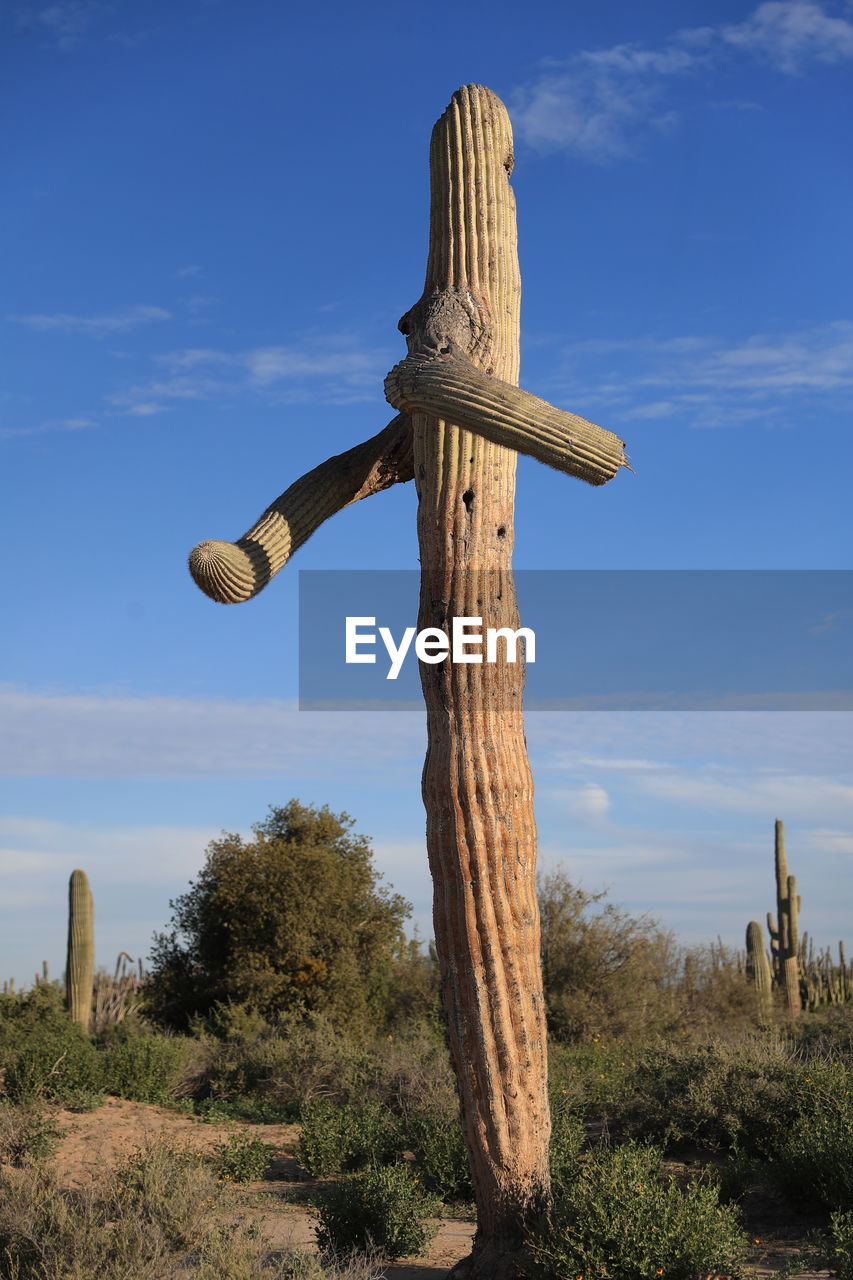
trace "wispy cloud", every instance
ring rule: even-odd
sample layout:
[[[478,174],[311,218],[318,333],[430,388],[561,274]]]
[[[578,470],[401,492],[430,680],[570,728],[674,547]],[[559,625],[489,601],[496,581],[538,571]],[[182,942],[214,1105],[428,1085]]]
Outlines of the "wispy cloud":
[[[38,331],[57,331],[88,334],[97,337],[121,332],[147,324],[171,319],[171,313],[161,307],[137,304],[99,315],[88,316],[66,313],[40,313],[8,316],[9,320]]]
[[[215,400],[220,404],[252,392],[274,402],[323,401],[336,404],[353,403],[374,399],[380,392],[384,374],[395,357],[391,347],[366,347],[355,335],[344,333],[305,338],[298,342],[257,347],[234,352],[204,347],[185,348],[153,357],[163,375],[110,395],[107,401],[123,412],[133,414],[163,412],[176,400]]]
[[[97,422],[91,418],[81,416],[57,419],[49,419],[37,424],[28,426],[4,427],[0,426],[0,438],[35,436],[56,432],[73,432],[87,429],[97,426]]]
[[[853,384],[853,322],[840,321],[799,333],[752,335],[736,343],[718,338],[693,336],[672,339],[646,336],[615,340],[587,339],[562,348],[562,368],[552,380],[554,389],[570,391],[574,400],[618,414],[619,420],[676,420],[695,427],[732,427],[755,423],[776,426],[789,425],[798,409],[800,396],[809,396],[813,411],[818,396],[824,404],[843,395],[846,399]]]
[[[59,0],[49,5],[30,4],[24,9],[20,9],[17,18],[19,29],[44,34],[60,50],[67,52],[77,48],[86,34],[91,23],[98,15],[107,11],[108,7],[99,0]]]
[[[842,17],[833,17],[820,5],[809,0],[770,0],[758,7],[744,23],[721,27],[719,35],[725,43],[765,59],[782,72],[793,74],[801,72],[812,62],[836,63],[853,57],[853,23]]]
[[[683,105],[677,89],[684,78],[701,69],[707,72],[737,53],[755,58],[786,74],[800,74],[815,64],[837,63],[853,57],[853,23],[843,16],[834,16],[814,0],[771,0],[758,6],[743,23],[685,29],[676,32],[659,48],[645,48],[632,44],[620,44],[610,48],[582,51],[561,62],[550,59],[532,82],[517,88],[511,98],[511,112],[519,135],[539,150],[561,150],[598,164],[640,155],[644,137],[676,128]],[[707,106],[741,109],[761,106],[751,101],[724,99],[708,102]]]

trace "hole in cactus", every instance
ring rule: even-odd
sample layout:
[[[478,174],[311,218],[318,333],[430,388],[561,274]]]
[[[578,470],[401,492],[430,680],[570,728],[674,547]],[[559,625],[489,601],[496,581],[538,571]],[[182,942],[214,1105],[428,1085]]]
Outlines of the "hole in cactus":
[[[462,495],[462,500],[468,513],[471,514],[474,497],[474,490],[469,487]]]
[[[498,538],[504,538],[506,535],[506,528],[503,524],[497,528],[497,534]]]

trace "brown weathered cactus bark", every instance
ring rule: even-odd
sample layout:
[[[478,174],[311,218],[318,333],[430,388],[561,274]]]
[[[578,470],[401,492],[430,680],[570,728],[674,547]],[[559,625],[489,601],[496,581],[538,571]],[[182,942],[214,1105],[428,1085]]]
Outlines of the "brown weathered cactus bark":
[[[535,887],[536,834],[532,782],[522,721],[523,666],[446,663],[420,666],[428,720],[428,748],[422,784],[427,817],[427,847],[434,884],[434,927],[450,1041],[474,1177],[478,1222],[473,1253],[456,1273],[498,1279],[515,1274],[525,1227],[545,1209],[549,1193],[548,1154],[550,1126],[538,908]],[[520,288],[514,198],[509,182],[513,139],[504,105],[487,88],[468,86],[457,91],[432,136],[430,250],[423,298],[401,322],[413,356],[453,347],[506,383],[518,381]],[[451,617],[481,617],[484,627],[519,627],[511,565],[516,453],[444,420],[414,413],[413,424],[421,568],[420,627],[446,628]]]

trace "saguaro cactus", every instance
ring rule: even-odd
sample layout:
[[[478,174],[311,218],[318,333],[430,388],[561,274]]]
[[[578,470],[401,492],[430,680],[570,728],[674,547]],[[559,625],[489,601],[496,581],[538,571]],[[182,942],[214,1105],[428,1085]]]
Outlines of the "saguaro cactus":
[[[765,946],[763,929],[759,922],[751,921],[747,927],[746,940],[747,962],[747,975],[755,986],[759,1015],[765,1019],[770,1013],[772,1005],[772,975],[770,962]]]
[[[72,872],[69,883],[69,916],[66,973],[66,1005],[73,1019],[88,1033],[91,1025],[94,975],[94,915],[93,900],[87,876],[84,871],[77,869]]]
[[[616,435],[519,389],[519,277],[514,197],[509,182],[513,159],[511,130],[505,107],[489,89],[471,84],[458,90],[433,130],[430,153],[431,203],[429,255],[423,296],[400,321],[409,353],[388,375],[384,390],[399,416],[373,440],[324,464],[287,490],[236,544],[208,540],[192,551],[189,565],[195,580],[213,599],[228,603],[246,599],[266,584],[320,521],[350,502],[415,474],[421,571],[419,627],[446,628],[454,617],[480,617],[485,627],[518,629],[518,614],[511,568],[516,451],[526,454],[597,486],[610,480],[625,463],[624,444]],[[472,1255],[454,1270],[458,1276],[506,1280],[517,1273],[525,1228],[547,1208],[549,1132],[545,1023],[539,952],[540,932],[535,883],[536,836],[532,784],[522,720],[523,664],[446,664],[420,664],[430,742],[421,783],[427,818],[427,848],[434,884],[434,927],[448,1027],[477,1199],[478,1226]]]
[[[796,877],[789,875],[785,846],[784,823],[777,819],[775,823],[775,866],[778,924],[772,913],[768,913],[767,920],[770,935],[774,978],[777,984],[784,992],[791,1018],[799,1018],[802,1008],[799,977],[798,953],[799,949],[799,912],[801,901],[797,894]]]

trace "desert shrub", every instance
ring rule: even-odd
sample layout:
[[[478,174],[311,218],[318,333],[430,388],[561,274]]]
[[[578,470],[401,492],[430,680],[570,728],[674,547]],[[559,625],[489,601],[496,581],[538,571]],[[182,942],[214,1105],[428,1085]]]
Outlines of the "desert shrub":
[[[102,1061],[96,1049],[80,1028],[68,1020],[64,1026],[35,1029],[28,1035],[26,1043],[10,1053],[5,1063],[4,1088],[8,1098],[18,1102],[48,1100],[85,1109],[100,1098],[103,1084]]]
[[[311,1177],[328,1177],[345,1170],[357,1169],[369,1163],[381,1162],[390,1157],[397,1143],[394,1123],[389,1113],[376,1103],[337,1105],[321,1099],[306,1104],[301,1113],[301,1128],[298,1151],[299,1162]]]
[[[550,1171],[553,1184],[560,1185],[576,1176],[579,1158],[585,1137],[585,1129],[582,1121],[578,1115],[564,1104],[552,1108],[552,1128],[549,1153]]]
[[[469,1200],[473,1199],[473,1189],[467,1151],[456,1106],[448,1113],[434,1108],[410,1112],[402,1123],[401,1140],[415,1155],[415,1174],[427,1190],[436,1194],[444,1201]]]
[[[48,1156],[54,1151],[59,1139],[59,1131],[50,1117],[34,1105],[18,1105],[8,1102],[0,1102],[0,1164],[7,1164],[17,1167]]]
[[[575,1042],[599,1032],[609,1037],[646,1035],[669,1024],[673,1013],[672,980],[675,969],[676,951],[673,936],[648,917],[634,917],[612,904],[601,905],[605,893],[591,894],[573,885],[565,873],[558,871],[539,879],[538,892],[542,927],[542,967],[549,1029],[555,1040]]]
[[[120,1097],[143,1102],[166,1104],[178,1097],[185,1096],[192,1090],[200,1047],[198,1042],[186,1037],[169,1036],[153,1034],[118,1036],[110,1040],[103,1052],[103,1083],[107,1091]]]
[[[217,1147],[215,1165],[220,1178],[240,1182],[256,1181],[264,1178],[269,1169],[272,1150],[269,1145],[247,1133],[243,1132],[233,1135]]]
[[[649,1047],[638,1056],[629,1093],[623,1097],[613,1116],[617,1129],[630,1136],[648,1138],[671,1149],[694,1141],[713,1148],[724,1149],[736,1142],[749,1155],[768,1155],[768,1135],[777,1124],[800,1068],[779,1045],[747,1039],[735,1047],[720,1041],[701,1045],[669,1045]]]
[[[830,1219],[830,1258],[834,1275],[840,1280],[853,1280],[853,1210],[833,1212]]]
[[[660,1152],[648,1146],[630,1144],[585,1156],[575,1176],[557,1187],[551,1219],[528,1238],[529,1262],[526,1273],[537,1280],[571,1280],[583,1276],[603,1276],[610,1280],[651,1280],[663,1276],[670,1280],[692,1280],[697,1275],[714,1271],[731,1273],[737,1264],[744,1243],[734,1208],[720,1205],[716,1188],[709,1183],[693,1182],[683,1191],[661,1172]]]
[[[113,1187],[114,1208],[122,1217],[131,1216],[147,1224],[161,1233],[168,1247],[175,1251],[195,1249],[205,1237],[213,1208],[220,1197],[219,1186],[214,1172],[205,1161],[201,1153],[173,1147],[162,1140],[153,1140],[115,1167]]]
[[[586,1119],[607,1119],[622,1110],[633,1093],[635,1056],[629,1046],[603,1039],[597,1031],[586,1041],[570,1045],[552,1043],[549,1052],[549,1075],[552,1106],[556,1109],[568,1107]]]
[[[424,1192],[419,1183],[404,1164],[374,1166],[322,1188],[318,1194],[315,1212],[318,1219],[316,1234],[320,1249],[334,1252],[373,1249],[389,1260],[422,1253],[436,1230],[427,1220],[438,1211],[438,1201]]]
[[[254,826],[254,838],[246,842],[237,834],[226,834],[209,844],[205,864],[188,891],[172,902],[171,930],[156,937],[145,992],[147,1008],[163,1025],[184,1031],[194,1016],[207,1016],[217,1005],[230,1001],[250,1005],[268,1019],[290,1009],[322,1012],[336,1025],[366,1029],[383,1022],[394,961],[404,943],[403,922],[412,910],[409,903],[380,884],[368,838],[350,833],[353,822],[347,815],[301,805],[295,799],[283,807],[272,807],[267,818]]]
[[[49,1100],[77,1107],[86,1107],[98,1101],[102,1087],[101,1060],[91,1041],[77,1024],[72,1022],[64,1008],[62,993],[50,984],[40,983],[22,996],[5,998],[0,1019],[0,1064],[4,1078],[3,1091],[9,1099],[18,1102]]]
[[[800,1199],[814,1199],[831,1209],[844,1209],[853,1202],[853,1072],[838,1061],[813,1061],[798,1065],[797,1074],[785,1100],[785,1105],[765,1134],[765,1148],[784,1184]]]
[[[411,1109],[433,1109],[450,1114],[458,1112],[458,1097],[444,1031],[440,1024],[430,1020],[423,1020],[409,1025],[400,1033],[383,1035],[370,1046],[365,1061],[365,1082],[363,1087],[371,1097],[401,1114]]]
[[[168,1260],[181,1258],[190,1250],[203,1251],[211,1231],[211,1212],[220,1196],[214,1176],[192,1157],[168,1149],[164,1144],[155,1144],[124,1162],[118,1169],[105,1171],[100,1180],[85,1188],[69,1189],[58,1186],[55,1173],[43,1163],[11,1173],[0,1170],[0,1252],[9,1280],[80,1280],[97,1274],[100,1280],[161,1280],[175,1272]]]

